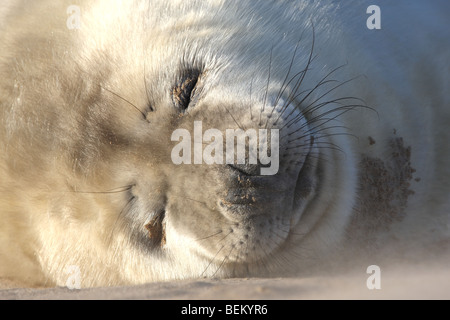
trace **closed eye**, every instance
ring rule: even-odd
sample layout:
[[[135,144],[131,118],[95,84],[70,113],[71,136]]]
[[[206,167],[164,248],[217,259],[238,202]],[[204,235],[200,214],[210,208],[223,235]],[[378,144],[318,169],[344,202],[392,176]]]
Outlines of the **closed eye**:
[[[201,73],[200,70],[194,69],[185,70],[180,80],[172,89],[172,99],[174,104],[176,108],[183,112],[190,106],[195,96],[199,78]]]

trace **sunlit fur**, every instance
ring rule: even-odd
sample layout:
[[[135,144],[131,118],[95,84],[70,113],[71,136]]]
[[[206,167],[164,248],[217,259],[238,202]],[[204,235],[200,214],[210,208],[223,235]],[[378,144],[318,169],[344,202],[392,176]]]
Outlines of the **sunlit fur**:
[[[450,190],[449,151],[448,50],[449,34],[444,24],[420,21],[420,13],[383,0],[382,30],[367,30],[366,23],[368,2],[302,1],[143,1],[6,1],[0,15],[0,276],[32,285],[66,285],[69,265],[80,267],[82,287],[142,283],[152,281],[205,277],[276,276],[299,274],[332,264],[349,248],[351,258],[355,242],[348,231],[358,203],[369,211],[374,199],[360,199],[361,160],[365,157],[377,159],[388,168],[394,167],[390,140],[401,137],[405,147],[411,147],[410,166],[415,169],[405,214],[372,239],[374,248],[386,247],[398,257],[418,256],[420,252],[448,245],[448,194]],[[287,142],[284,155],[293,162],[282,167],[297,173],[308,154],[312,163],[311,192],[290,212],[272,212],[280,220],[260,229],[253,221],[233,224],[213,210],[219,194],[226,193],[228,184],[221,180],[224,172],[221,167],[176,167],[170,162],[171,134],[178,126],[185,127],[197,119],[214,128],[260,127],[268,123],[305,141],[292,147],[300,154],[291,153]],[[198,102],[184,115],[174,109],[171,91],[184,69],[201,68],[204,77]],[[166,242],[162,249],[151,244],[144,226],[160,210],[165,210]],[[81,30],[67,29],[67,6],[74,4],[81,8]],[[261,205],[269,206],[280,198],[275,191]],[[425,9],[446,21],[430,3]],[[360,249],[370,256],[372,247]],[[282,181],[272,187],[281,190]]]

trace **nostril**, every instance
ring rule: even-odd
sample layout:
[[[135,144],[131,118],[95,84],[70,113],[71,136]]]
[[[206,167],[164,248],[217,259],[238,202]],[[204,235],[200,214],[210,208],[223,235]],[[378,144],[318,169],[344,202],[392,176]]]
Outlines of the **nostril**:
[[[155,246],[163,247],[164,246],[166,242],[166,238],[165,221],[164,222],[165,215],[165,211],[163,211],[157,214],[156,214],[154,218],[148,223],[145,226],[149,234],[149,236]]]

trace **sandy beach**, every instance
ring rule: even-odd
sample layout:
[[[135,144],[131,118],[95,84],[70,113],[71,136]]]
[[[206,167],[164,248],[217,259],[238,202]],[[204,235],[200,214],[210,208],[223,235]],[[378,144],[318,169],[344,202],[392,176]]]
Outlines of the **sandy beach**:
[[[328,276],[301,278],[279,278],[269,279],[263,278],[241,279],[209,279],[162,282],[133,286],[89,288],[77,290],[59,287],[55,288],[36,289],[26,288],[10,288],[14,284],[4,282],[0,283],[4,289],[0,290],[0,299],[124,299],[147,299],[208,300],[213,299],[224,300],[265,300],[280,299],[284,300],[297,299],[446,299],[450,299],[450,271],[448,267],[436,266],[424,266],[420,267],[398,267],[388,270],[381,269],[380,289],[367,289],[367,279],[371,276],[364,271],[359,274],[343,274],[336,276]]]

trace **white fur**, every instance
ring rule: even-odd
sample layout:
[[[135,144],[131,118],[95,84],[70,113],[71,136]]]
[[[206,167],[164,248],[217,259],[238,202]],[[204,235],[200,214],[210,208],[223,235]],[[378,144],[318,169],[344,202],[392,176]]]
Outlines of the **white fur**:
[[[138,105],[145,104],[144,67],[149,74],[163,71],[168,75],[175,69],[181,52],[189,59],[202,56],[211,69],[222,67],[226,72],[211,76],[212,82],[227,83],[226,89],[211,85],[205,100],[215,101],[219,97],[229,102],[248,99],[252,74],[264,74],[252,84],[255,100],[264,96],[270,52],[273,47],[271,94],[276,93],[285,76],[296,45],[301,38],[293,74],[303,69],[308,61],[314,29],[316,59],[301,86],[310,89],[333,68],[345,64],[332,78],[342,81],[361,76],[338,90],[339,96],[356,96],[375,109],[347,113],[339,119],[357,139],[347,136],[330,136],[328,141],[342,148],[344,152],[323,150],[329,164],[323,174],[322,188],[306,208],[295,230],[296,234],[309,233],[303,240],[293,234],[288,245],[291,251],[280,253],[280,259],[291,259],[289,265],[300,269],[323,260],[340,246],[356,200],[359,156],[363,153],[379,158],[389,157],[387,136],[394,128],[412,149],[411,164],[422,181],[412,186],[416,194],[410,198],[406,219],[391,229],[393,233],[406,240],[405,248],[413,252],[421,244],[448,240],[448,194],[450,190],[449,137],[450,110],[447,89],[449,81],[449,36],[443,2],[412,4],[402,1],[377,1],[382,11],[382,30],[367,30],[366,25],[368,1],[341,3],[334,1],[170,1],[81,1],[82,30],[70,31],[65,28],[66,8],[72,2],[62,1],[53,9],[42,10],[52,1],[10,1],[11,18],[7,18],[6,10],[0,11],[0,40],[7,48],[0,53],[1,72],[12,69],[16,74],[1,75],[9,80],[0,81],[0,178],[0,276],[21,280],[30,284],[65,285],[69,275],[65,271],[70,264],[80,266],[83,286],[134,284],[150,281],[198,277],[204,275],[226,276],[227,272],[215,274],[212,268],[208,270],[209,259],[199,258],[200,247],[196,241],[174,229],[168,217],[166,255],[142,253],[126,235],[122,227],[114,225],[122,204],[121,200],[90,194],[73,195],[72,190],[109,190],[126,182],[134,160],[121,158],[96,166],[86,163],[86,177],[76,177],[61,164],[67,155],[59,148],[70,147],[71,139],[81,135],[77,128],[76,112],[69,110],[74,122],[62,124],[21,111],[27,102],[21,100],[28,90],[49,90],[62,107],[54,112],[62,112],[65,102],[60,93],[67,79],[36,79],[35,83],[29,76],[45,69],[51,74],[54,61],[59,59],[57,68],[67,68],[67,78],[73,61],[85,72],[98,67],[92,63],[106,51],[110,59],[104,63],[116,71],[105,82]],[[13,41],[25,34],[26,41],[19,44],[34,53],[15,56],[18,44]],[[53,137],[67,127],[73,126],[73,136],[63,137],[68,141],[55,141]],[[95,89],[95,81],[86,76],[85,88],[80,88],[80,96]],[[121,127],[134,126],[131,112],[117,120]],[[37,98],[31,112],[38,113],[48,107]],[[378,143],[370,150],[366,142],[369,135]],[[145,223],[142,212],[136,212],[136,224]],[[323,92],[316,90],[307,101],[315,101]],[[280,262],[274,261],[267,269],[277,271]],[[39,133],[29,131],[28,126],[42,128]],[[116,227],[112,242],[104,241]],[[136,127],[135,140],[139,140],[140,127]],[[103,177],[101,172],[115,172],[112,176]],[[48,48],[45,36],[53,41]]]

